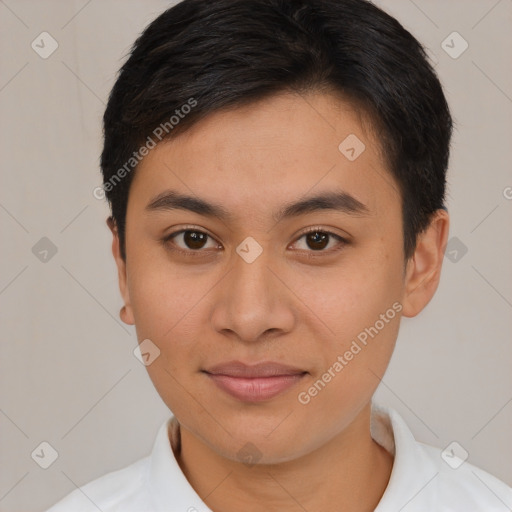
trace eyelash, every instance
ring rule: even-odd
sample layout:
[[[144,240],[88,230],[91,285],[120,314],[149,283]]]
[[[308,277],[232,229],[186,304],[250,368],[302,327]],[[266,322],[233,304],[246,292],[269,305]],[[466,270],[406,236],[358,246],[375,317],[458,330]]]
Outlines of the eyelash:
[[[333,254],[341,250],[344,246],[349,244],[349,241],[341,236],[317,226],[309,229],[301,233],[294,243],[295,243],[303,237],[312,233],[322,233],[334,238],[338,241],[340,247],[328,250],[320,250],[316,251],[310,250],[306,250],[307,258],[315,258]],[[210,239],[215,240],[212,236],[205,232],[192,226],[190,226],[168,234],[162,240],[163,244],[170,250],[184,255],[188,257],[192,257],[205,256],[201,254],[207,251],[200,249],[197,250],[177,248],[171,241],[176,236],[186,232],[193,232],[203,234],[209,237]]]

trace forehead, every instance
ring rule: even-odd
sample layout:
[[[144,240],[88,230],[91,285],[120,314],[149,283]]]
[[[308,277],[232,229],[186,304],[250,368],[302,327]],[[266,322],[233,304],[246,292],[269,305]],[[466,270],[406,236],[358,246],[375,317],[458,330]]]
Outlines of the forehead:
[[[380,142],[376,139],[366,116],[354,105],[330,94],[314,94],[302,95],[285,93],[241,107],[215,112],[199,122],[180,135],[158,144],[140,163],[131,186],[130,201],[136,204],[138,209],[145,208],[150,201],[167,189],[176,190],[216,203],[223,202],[226,211],[232,211],[234,216],[242,216],[246,212],[260,216],[272,215],[291,199],[336,189],[346,192],[376,213],[386,210],[386,203],[399,201],[398,187],[387,169],[381,156]]]

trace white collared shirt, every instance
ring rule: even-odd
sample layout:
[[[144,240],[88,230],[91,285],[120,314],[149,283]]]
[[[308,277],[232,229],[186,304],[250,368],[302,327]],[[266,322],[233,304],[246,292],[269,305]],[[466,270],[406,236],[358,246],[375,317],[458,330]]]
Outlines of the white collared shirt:
[[[374,405],[372,409],[371,424],[371,436],[394,456],[393,468],[388,485],[375,512],[503,512],[512,510],[512,488],[488,473],[456,457],[453,450],[445,451],[417,442],[402,418],[392,409]],[[211,512],[192,487],[181,470],[173,451],[179,442],[179,424],[173,415],[162,424],[158,431],[151,454],[124,468],[107,474],[73,491],[46,512],[112,512]]]

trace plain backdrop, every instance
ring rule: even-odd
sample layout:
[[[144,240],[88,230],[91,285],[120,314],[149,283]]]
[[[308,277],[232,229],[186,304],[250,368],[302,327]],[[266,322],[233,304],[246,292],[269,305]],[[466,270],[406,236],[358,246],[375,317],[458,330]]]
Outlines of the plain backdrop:
[[[1,0],[0,5],[0,134],[1,154],[0,216],[2,256],[0,283],[1,352],[0,375],[0,508],[1,512],[42,511],[77,487],[149,454],[157,428],[171,414],[154,389],[143,365],[134,356],[135,330],[119,321],[120,298],[115,267],[110,251],[111,237],[104,220],[109,215],[107,204],[93,197],[93,191],[101,182],[99,166],[101,147],[101,117],[117,72],[135,38],[148,23],[171,4],[160,0],[79,0],[71,1]],[[451,216],[450,255],[446,254],[440,286],[434,299],[417,318],[403,320],[395,354],[375,398],[399,410],[419,440],[443,448],[455,440],[469,453],[469,461],[512,485],[512,346],[510,342],[512,323],[512,174],[512,74],[510,64],[512,36],[512,2],[508,0],[380,0],[375,2],[393,15],[427,47],[441,79],[456,123],[448,179],[448,206]],[[58,452],[58,458],[47,470],[40,467],[30,455],[46,441]],[[59,47],[45,59],[31,46],[47,31]],[[45,52],[55,44],[45,35]]]

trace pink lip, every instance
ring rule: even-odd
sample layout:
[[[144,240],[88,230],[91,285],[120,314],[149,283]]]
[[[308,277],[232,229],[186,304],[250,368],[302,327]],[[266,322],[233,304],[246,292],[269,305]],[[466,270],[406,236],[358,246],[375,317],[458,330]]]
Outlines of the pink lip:
[[[255,402],[267,400],[287,390],[303,378],[307,372],[293,367],[271,362],[267,362],[249,366],[237,361],[233,361],[212,367],[204,371],[218,387],[230,395],[242,401]]]

